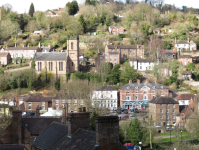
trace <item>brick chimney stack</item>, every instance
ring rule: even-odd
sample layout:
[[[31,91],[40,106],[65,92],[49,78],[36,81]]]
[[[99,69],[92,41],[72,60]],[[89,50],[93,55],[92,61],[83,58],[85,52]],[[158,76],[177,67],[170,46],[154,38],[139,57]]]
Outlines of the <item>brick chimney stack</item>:
[[[39,109],[39,105],[37,105],[36,111],[36,115],[37,117],[40,116]]]
[[[66,107],[67,106],[63,105],[62,110],[62,123],[65,124],[66,124]]]
[[[137,83],[140,84],[140,80],[138,78]]]
[[[147,77],[146,81],[147,85],[149,83],[149,79]]]
[[[95,121],[96,133],[96,145],[99,145],[101,148],[102,149],[108,146],[110,148],[108,149],[113,149],[113,147],[119,143],[119,121],[117,116],[103,116],[101,117],[97,117]],[[120,149],[119,147],[115,149]]]
[[[90,127],[90,113],[88,112],[79,112],[77,113],[69,113],[68,116],[68,136],[70,137],[80,128],[87,129],[87,131]]]
[[[132,84],[132,80],[129,80],[129,84]]]
[[[11,144],[22,144],[22,111],[18,110],[13,110],[12,115],[13,115],[12,118],[12,131],[13,137],[12,136],[13,143]]]

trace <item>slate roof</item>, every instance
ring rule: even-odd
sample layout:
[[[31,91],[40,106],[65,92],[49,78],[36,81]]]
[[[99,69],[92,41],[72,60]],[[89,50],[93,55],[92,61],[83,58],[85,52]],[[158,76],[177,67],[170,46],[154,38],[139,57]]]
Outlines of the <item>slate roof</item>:
[[[8,52],[0,52],[0,57],[8,57],[6,56],[10,53]]]
[[[157,89],[169,89],[164,86],[158,83],[148,83],[144,82],[139,84],[136,82],[137,83],[133,83],[131,84],[129,83],[119,88],[120,89],[124,90],[129,89],[140,89],[144,87],[145,86],[151,89],[154,89],[152,88]]]
[[[189,44],[189,42],[187,41],[177,41],[176,44]]]
[[[112,86],[107,85],[105,86],[99,86],[95,88],[95,91],[118,91]]]
[[[149,103],[160,104],[179,104],[178,101],[177,101],[170,97],[158,97],[160,98],[155,98],[150,101]]]
[[[189,55],[179,55],[179,58],[191,58],[193,56]]]
[[[68,126],[64,124],[59,123],[54,121],[54,122],[51,123],[46,129],[47,130],[45,130],[30,143],[31,145],[40,149],[47,150],[52,149],[53,146],[58,142],[66,135],[68,134]]]
[[[137,45],[107,45],[108,47],[108,49],[115,49],[115,47],[118,49],[137,49]],[[139,45],[139,48],[144,48],[144,45]]]
[[[134,61],[143,62],[154,62],[154,60],[150,59],[140,59],[130,58],[130,61]]]
[[[194,97],[196,97],[196,95],[192,94],[181,94],[179,95],[173,99],[180,100],[189,100]]]
[[[0,150],[24,150],[24,145],[22,144],[0,144]]]
[[[38,135],[42,133],[53,121],[60,122],[61,122],[61,117],[44,117],[38,116],[40,117],[22,117],[22,125],[27,128],[28,131],[33,135]]]
[[[32,95],[34,94],[30,94],[28,95],[24,98],[25,103],[26,102],[44,102],[42,101],[48,102],[52,101],[52,98],[54,97],[43,97],[42,94],[36,94]]]
[[[10,47],[8,48],[4,49],[6,50],[40,50],[40,48],[38,47]]]
[[[60,60],[65,61],[67,60],[67,53],[65,52],[56,52],[58,53],[53,52],[47,53],[37,52],[35,55],[35,59],[33,60],[38,61],[60,61],[58,60],[62,61]]]
[[[86,93],[79,94],[81,93],[68,93],[70,94],[66,93],[60,92],[52,99],[81,99],[79,98],[84,99],[85,99],[89,97],[89,95],[84,94]]]

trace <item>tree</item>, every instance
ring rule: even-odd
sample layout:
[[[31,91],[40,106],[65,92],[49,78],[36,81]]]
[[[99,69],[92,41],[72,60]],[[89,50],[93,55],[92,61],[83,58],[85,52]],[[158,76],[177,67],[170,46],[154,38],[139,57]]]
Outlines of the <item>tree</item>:
[[[124,132],[121,127],[120,125],[119,127],[119,140],[122,145],[126,143],[125,142]]]
[[[79,7],[77,2],[78,1],[74,0],[70,3],[73,5],[74,10],[74,14],[75,14],[79,11]]]
[[[35,11],[33,3],[31,3],[29,11],[29,14],[32,18]]]
[[[74,8],[72,3],[68,2],[66,5],[68,13],[70,14],[68,15],[73,15],[74,13]]]
[[[55,83],[55,89],[58,91],[60,91],[60,77],[58,77],[57,81]]]
[[[164,41],[163,44],[164,48],[169,49],[171,49],[171,45],[169,41]]]
[[[86,33],[86,23],[84,19],[83,15],[80,15],[79,20],[78,20],[83,28],[83,32]]]
[[[109,74],[109,79],[111,82],[116,84],[119,83],[120,79],[120,75],[121,71],[119,70],[120,66],[120,64],[116,64],[113,68],[110,75]]]
[[[107,27],[110,26],[110,15],[108,15],[107,14],[105,23]]]
[[[187,67],[190,72],[192,70],[195,69],[195,65],[192,61],[192,63],[188,63],[188,66]]]
[[[104,82],[106,82],[108,75],[109,74],[110,74],[113,67],[113,64],[109,62],[103,62],[105,63],[101,63],[100,66],[100,72],[101,80]]]
[[[174,83],[178,80],[177,79],[178,75],[177,64],[175,63],[173,68],[172,71],[172,76],[170,78],[173,84]]]
[[[134,69],[134,66],[131,67],[129,62],[127,60],[124,64],[123,68],[121,72],[120,81],[125,84],[129,82],[129,80],[133,80],[131,81],[136,82],[137,80],[140,76],[137,72],[138,71]]]
[[[99,113],[95,111],[93,112],[92,113],[90,117],[90,128],[91,130],[95,130],[95,119],[101,115],[97,114]]]
[[[144,136],[143,132],[142,127],[140,122],[137,118],[136,116],[130,123],[128,128],[127,131],[127,140],[131,142],[135,145],[139,145],[139,142],[142,142],[143,138],[143,134]]]

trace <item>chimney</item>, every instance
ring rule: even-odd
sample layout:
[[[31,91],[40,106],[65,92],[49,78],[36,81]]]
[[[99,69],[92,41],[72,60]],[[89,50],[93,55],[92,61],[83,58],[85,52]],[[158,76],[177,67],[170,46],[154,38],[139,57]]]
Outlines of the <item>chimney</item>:
[[[40,116],[39,109],[39,105],[37,105],[36,112],[36,116],[39,117]]]
[[[132,84],[132,80],[129,80],[129,84]]]
[[[63,105],[62,110],[62,123],[65,124],[66,124],[66,109],[65,105]]]
[[[41,48],[41,44],[40,41],[38,47]]]
[[[119,121],[117,116],[103,116],[101,117],[97,117],[95,121],[96,133],[96,145],[99,145],[101,148],[102,149],[108,146],[110,150],[114,148],[112,146],[118,145],[119,137]],[[118,148],[115,149],[119,149],[119,146]]]
[[[13,115],[12,118],[12,125],[11,123],[12,127],[12,132],[13,136],[12,139],[13,137],[12,141],[13,140],[12,144],[22,144],[22,111],[18,110],[13,110],[12,115]]]
[[[137,78],[137,83],[140,84],[140,80],[138,79]]]
[[[70,137],[80,128],[87,129],[87,131],[90,127],[90,113],[88,112],[79,112],[77,113],[69,113],[68,116],[68,136]]]
[[[79,109],[78,107],[78,112],[83,112],[83,108],[81,106]]]
[[[146,81],[147,85],[149,83],[149,79],[147,77]]]
[[[157,79],[155,79],[154,83],[155,81],[155,85],[157,83]]]
[[[83,107],[83,112],[86,112],[86,107]]]
[[[107,83],[105,82],[104,81],[103,86],[107,86]]]

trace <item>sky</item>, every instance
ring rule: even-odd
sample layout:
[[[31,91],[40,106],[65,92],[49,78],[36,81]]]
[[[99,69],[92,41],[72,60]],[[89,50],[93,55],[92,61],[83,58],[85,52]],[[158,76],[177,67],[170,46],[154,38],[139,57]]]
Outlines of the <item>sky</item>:
[[[3,5],[7,3],[11,4],[13,6],[13,10],[19,12],[17,13],[22,13],[26,12],[26,14],[29,10],[31,2],[32,3],[34,4],[35,10],[36,11],[45,11],[49,9],[51,10],[54,9],[58,9],[58,7],[62,8],[65,7],[66,3],[73,0],[54,0],[50,1],[42,0],[9,0],[3,1],[5,0],[0,0],[0,8]],[[175,6],[180,8],[184,5],[186,6],[195,8],[199,8],[199,0],[164,0],[164,3],[169,4],[175,4]],[[85,0],[77,0],[79,4],[83,4]]]

